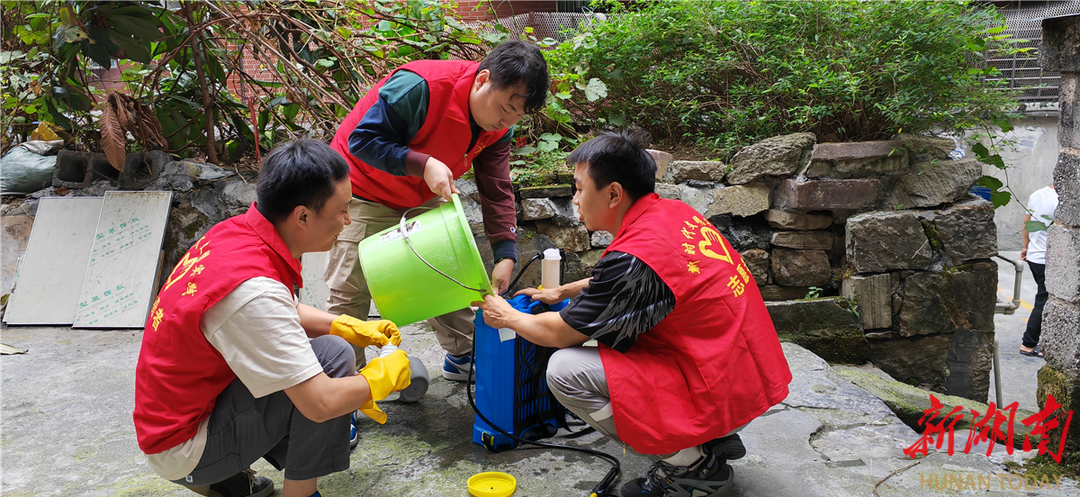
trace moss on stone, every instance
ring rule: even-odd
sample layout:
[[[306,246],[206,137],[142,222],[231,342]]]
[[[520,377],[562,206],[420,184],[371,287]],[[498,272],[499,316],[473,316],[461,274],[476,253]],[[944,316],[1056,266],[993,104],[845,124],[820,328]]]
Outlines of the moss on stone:
[[[1020,469],[1025,478],[1034,478],[1040,481],[1047,477],[1051,481],[1057,481],[1063,476],[1076,479],[1080,474],[1077,466],[1064,464],[1060,464],[1047,454],[1043,454],[1035,457],[1025,462]]]
[[[1058,403],[1064,404],[1068,399],[1071,388],[1075,388],[1075,381],[1071,381],[1065,374],[1053,368],[1048,365],[1044,365],[1037,373],[1037,389],[1036,396],[1040,407],[1045,407],[1045,403],[1048,395],[1052,395]]]
[[[784,341],[797,344],[813,352],[831,363],[850,364],[864,364],[869,358],[869,343],[858,323],[858,319],[851,310],[852,303],[844,297],[832,296],[807,299],[798,299],[789,304],[777,304],[770,306],[769,311],[779,335]]]
[[[574,185],[569,183],[546,181],[542,181],[527,185],[523,184],[519,190],[522,198],[526,198],[524,192],[536,191],[541,193],[545,196],[549,196],[549,192],[559,190],[568,190],[573,191]],[[554,178],[546,178],[551,180]]]
[[[942,270],[942,274],[950,278],[958,275],[956,274],[973,272],[977,270],[979,264],[972,264],[964,264],[953,266],[947,266]]]
[[[934,222],[924,219],[920,219],[924,233],[933,249],[938,250],[943,250],[944,247],[938,230]]]
[[[198,219],[189,223],[183,227],[182,231],[186,239],[193,239],[201,228],[208,222],[208,219],[203,216],[203,219]]]
[[[832,331],[827,333],[811,331],[807,333],[797,334],[779,334],[780,341],[794,343],[803,347],[819,356],[828,362],[834,364],[862,364],[867,361],[869,350],[869,344],[864,335],[860,333],[854,333],[839,337]]]
[[[853,301],[843,297],[836,296],[834,297],[829,297],[837,303],[837,305],[843,309],[851,311],[853,308]]]
[[[191,492],[176,484],[166,480],[148,471],[146,474],[134,477],[126,478],[112,485],[109,495],[114,495],[118,497],[143,497],[166,496],[173,496],[182,492],[189,493]]]
[[[1065,411],[1072,411],[1074,424],[1080,417],[1080,379],[1074,379],[1046,364],[1037,372],[1037,385],[1036,398],[1040,408],[1045,409],[1048,397],[1052,395],[1054,399],[1061,407],[1051,414],[1049,419],[1060,416],[1067,416]],[[1080,473],[1080,431],[1074,427],[1066,432],[1065,454],[1062,463],[1068,465],[1073,473]],[[1049,440],[1060,440],[1062,426],[1051,431]]]
[[[924,433],[925,424],[920,425],[920,421],[930,407],[930,394],[934,395],[944,406],[930,423],[942,422],[942,417],[959,405],[964,416],[955,426],[955,430],[969,429],[972,423],[972,409],[985,416],[989,405],[961,397],[931,392],[900,382],[886,379],[869,371],[851,367],[835,367],[834,372],[841,377],[862,388],[880,399],[906,424],[918,433]],[[1014,447],[1022,450],[1024,438],[1031,432],[1031,428],[1017,421],[1014,425]],[[1015,419],[1022,420],[1034,414],[1017,408]]]

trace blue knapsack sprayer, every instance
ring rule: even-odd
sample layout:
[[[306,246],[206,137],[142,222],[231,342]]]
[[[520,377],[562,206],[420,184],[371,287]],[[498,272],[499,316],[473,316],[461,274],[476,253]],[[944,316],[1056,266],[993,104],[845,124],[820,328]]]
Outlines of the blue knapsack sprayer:
[[[603,496],[620,472],[619,460],[611,455],[585,448],[539,442],[535,440],[553,436],[560,426],[566,428],[565,409],[552,395],[546,384],[546,369],[549,358],[558,349],[538,346],[522,338],[510,329],[495,329],[483,322],[483,310],[476,310],[472,368],[470,377],[475,374],[475,402],[469,390],[469,400],[476,414],[473,432],[473,441],[494,452],[510,449],[522,444],[585,452],[605,459],[614,464],[612,468],[591,493],[592,497]],[[562,258],[559,249],[546,249],[543,254],[537,254],[526,263],[508,287],[508,294],[525,270],[536,260],[543,257],[541,272],[541,287],[553,288],[560,285]],[[532,300],[527,294],[507,299],[516,310],[529,313],[556,312],[569,304],[569,299],[551,305]]]

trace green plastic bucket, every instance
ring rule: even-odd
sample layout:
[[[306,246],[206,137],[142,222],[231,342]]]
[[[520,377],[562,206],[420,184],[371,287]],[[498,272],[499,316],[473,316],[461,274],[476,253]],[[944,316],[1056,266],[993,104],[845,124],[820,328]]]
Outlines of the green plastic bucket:
[[[458,196],[454,194],[449,202],[405,221],[408,242],[402,235],[400,226],[395,226],[365,238],[358,245],[360,263],[371,295],[382,317],[402,326],[435,317],[468,307],[471,302],[483,300],[483,295],[491,292],[491,285]]]

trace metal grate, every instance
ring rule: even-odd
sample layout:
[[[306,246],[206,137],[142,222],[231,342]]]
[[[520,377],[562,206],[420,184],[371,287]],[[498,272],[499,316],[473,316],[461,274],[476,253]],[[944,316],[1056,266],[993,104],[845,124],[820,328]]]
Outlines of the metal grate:
[[[1020,48],[1033,48],[1029,52],[1016,54],[1001,58],[991,58],[988,62],[999,69],[1010,88],[1022,90],[1017,99],[1023,104],[1027,112],[1057,112],[1060,73],[1049,71],[1045,71],[1039,66],[1037,50],[1042,37],[1041,18],[1080,13],[1080,0],[1066,1],[1014,1],[1007,6],[999,7],[999,11],[1005,16],[1007,27],[1005,33],[1010,34],[1013,38],[1027,41],[1016,45]]]
[[[509,31],[511,38],[515,38],[525,33],[525,28],[533,28],[532,36],[539,40],[547,38],[552,38],[561,42],[588,29],[595,19],[603,20],[607,14],[594,14],[555,12],[532,12],[499,19],[494,21]],[[470,23],[470,27],[480,32],[495,32],[490,20],[482,22]]]

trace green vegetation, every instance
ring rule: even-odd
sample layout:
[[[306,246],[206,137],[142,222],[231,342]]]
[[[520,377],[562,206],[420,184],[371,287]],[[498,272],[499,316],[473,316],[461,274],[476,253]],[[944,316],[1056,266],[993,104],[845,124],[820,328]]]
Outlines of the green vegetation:
[[[565,160],[568,154],[561,150],[555,150],[544,152],[523,152],[515,150],[515,157],[511,162],[511,177],[513,181],[524,186],[539,186],[558,182],[556,177],[560,174],[573,174],[573,167],[567,164]]]
[[[212,162],[228,162],[259,146],[263,150],[301,134],[330,137],[346,114],[373,83],[401,64],[415,59],[478,59],[494,44],[505,38],[505,33],[480,35],[457,20],[453,3],[425,0],[324,3],[312,0],[277,2],[181,2],[176,10],[163,9],[156,1],[111,2],[39,0],[3,2],[3,26],[0,65],[2,149],[11,145],[10,133],[27,134],[37,121],[53,122],[86,146],[106,148],[110,137],[125,146],[123,131],[109,124],[108,114],[91,113],[105,108],[107,93],[93,76],[114,65],[121,68],[132,108],[143,106],[151,111],[137,117],[156,123],[167,144],[140,142],[141,148],[161,148],[184,155],[201,148]],[[245,62],[239,47],[248,48],[257,63]]]
[[[635,12],[625,12],[598,23],[592,30],[560,45],[549,57],[560,85],[571,83],[568,99],[587,121],[604,124],[635,123],[662,139],[689,139],[714,148],[747,144],[769,136],[809,130],[825,141],[886,140],[899,131],[958,130],[1006,122],[1015,104],[995,70],[982,62],[990,54],[1010,53],[1011,43],[1004,34],[1003,20],[992,8],[953,2],[654,2]],[[605,98],[588,98],[602,92]]]
[[[1071,466],[1067,464],[1060,464],[1047,454],[1034,457],[1021,466],[1008,468],[1022,474],[1026,477],[1032,477],[1041,482],[1045,476],[1050,481],[1057,481],[1063,476],[1075,479],[1080,477],[1080,473],[1076,466]]]
[[[525,37],[547,48],[553,89],[544,111],[520,123],[512,165],[519,180],[534,185],[561,171],[566,152],[597,131],[631,125],[643,127],[666,146],[693,146],[699,155],[717,156],[772,135],[812,130],[822,142],[885,139],[901,131],[1008,129],[1014,103],[995,69],[985,66],[986,57],[1006,55],[1015,49],[1003,31],[1003,18],[987,5],[962,2],[713,2],[661,1],[633,3],[593,2],[609,12],[566,41],[536,40],[527,27]],[[70,142],[121,157],[130,131],[141,149],[160,148],[181,155],[205,155],[212,162],[231,162],[303,134],[328,139],[365,90],[391,70],[413,59],[478,59],[508,35],[498,24],[482,31],[463,24],[452,1],[424,0],[325,3],[312,0],[273,2],[180,2],[172,11],[151,0],[119,2],[37,0],[26,2],[4,1],[0,49],[1,149],[45,121]],[[126,93],[112,97],[92,76],[113,65],[122,68]],[[1004,167],[992,147],[972,147],[981,161]],[[998,205],[1009,200],[1002,186],[984,178]],[[246,47],[256,63],[244,58],[238,47]]]

